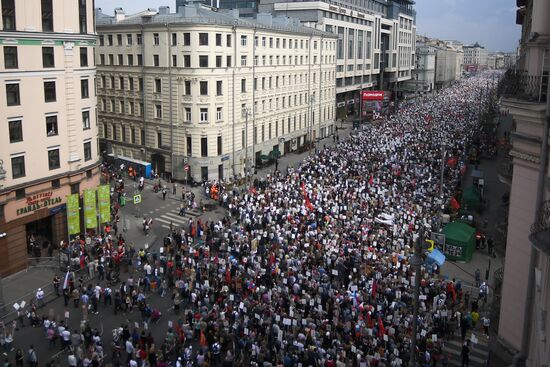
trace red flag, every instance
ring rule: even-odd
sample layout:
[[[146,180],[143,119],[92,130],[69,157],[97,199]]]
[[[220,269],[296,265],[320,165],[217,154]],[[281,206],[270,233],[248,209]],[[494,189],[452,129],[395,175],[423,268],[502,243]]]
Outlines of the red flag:
[[[378,337],[383,337],[385,334],[385,328],[382,320],[380,316],[378,316]]]
[[[372,291],[371,293],[373,298],[376,298],[377,287],[377,283],[375,279],[373,282]]]
[[[229,267],[226,268],[225,280],[227,284],[231,283],[231,275]]]
[[[373,175],[371,175],[369,179],[369,185],[372,185],[374,182]]]
[[[447,161],[447,165],[451,167],[455,167],[458,162],[458,159],[455,157],[450,157]]]
[[[450,204],[453,209],[456,210],[460,209],[461,206],[460,205],[456,199],[454,198],[456,197],[452,197]]]
[[[370,312],[368,312],[367,315],[367,324],[368,328],[372,329],[374,325],[373,324],[373,323]]]

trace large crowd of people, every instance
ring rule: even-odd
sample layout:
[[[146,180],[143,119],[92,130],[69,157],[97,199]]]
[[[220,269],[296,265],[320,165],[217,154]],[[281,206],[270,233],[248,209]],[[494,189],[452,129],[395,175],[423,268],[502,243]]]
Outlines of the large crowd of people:
[[[145,323],[161,316],[148,305],[145,297],[172,296],[175,319],[163,341],[154,344],[150,335],[134,335],[126,324],[114,335],[117,357],[108,360],[116,365],[145,366],[246,366],[400,366],[408,364],[413,321],[412,310],[414,275],[409,260],[420,232],[439,229],[442,209],[460,188],[464,158],[475,135],[479,133],[479,92],[489,79],[479,76],[467,79],[441,91],[435,96],[401,104],[398,114],[368,124],[335,146],[308,157],[298,167],[257,180],[243,191],[219,183],[207,189],[230,213],[224,220],[207,222],[190,220],[185,228],[174,228],[165,241],[162,252],[137,251],[127,244],[115,229],[96,237],[86,236],[65,245],[75,268],[86,268],[102,282],[117,277],[122,259],[129,258],[139,274],[118,285],[87,285],[71,276],[57,281],[67,307],[72,299],[76,308],[85,298],[83,312],[96,312],[99,303],[113,308],[114,313],[138,308]],[[443,360],[442,345],[459,328],[464,339],[479,317],[477,301],[466,298],[460,281],[440,279],[437,266],[422,267],[418,337],[416,355],[422,365]],[[79,357],[87,365],[101,365],[105,352],[96,331],[83,322],[81,331],[75,330],[75,343],[86,347]],[[56,326],[49,321],[44,333],[47,338],[66,338],[67,346],[71,344],[71,330],[55,334]],[[442,158],[444,169],[442,192],[440,178]],[[454,164],[445,164],[450,157],[455,159]]]

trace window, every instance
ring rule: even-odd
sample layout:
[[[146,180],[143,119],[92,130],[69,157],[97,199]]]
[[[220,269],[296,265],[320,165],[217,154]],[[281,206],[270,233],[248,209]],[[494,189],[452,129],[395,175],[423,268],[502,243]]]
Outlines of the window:
[[[83,128],[84,130],[89,129],[90,129],[90,111],[82,111],[82,118]]]
[[[55,102],[56,100],[56,94],[55,81],[46,81],[48,82],[44,82],[44,90],[45,102]]]
[[[153,62],[154,66],[157,66],[157,68],[160,64],[159,59],[159,55],[153,55]]]
[[[231,39],[231,35],[227,35],[226,40],[226,45],[227,47],[231,47],[232,44]]]
[[[60,188],[61,184],[60,186],[60,179],[55,179],[51,181],[51,185],[52,189],[55,189]]]
[[[116,125],[112,124],[111,127],[112,125],[112,140],[118,140],[118,127]]]
[[[241,93],[246,93],[246,79],[241,79]]]
[[[137,56],[137,64],[138,66],[142,66],[143,62],[142,56],[143,55],[139,54]]]
[[[162,118],[162,106],[160,104],[156,104],[155,107],[155,118]]]
[[[262,37],[262,47],[266,47],[266,37]]]
[[[187,155],[191,156],[192,154],[192,138],[191,136],[187,136],[186,142],[187,148]]]
[[[199,45],[202,46],[208,46],[208,33],[199,33]]]
[[[123,56],[125,55],[119,54],[118,57],[118,65],[124,65],[124,63]]]
[[[188,68],[191,67],[191,56],[189,55],[185,55],[183,56],[184,64],[183,66]]]
[[[105,42],[104,41],[104,35],[100,35],[99,38],[99,44],[100,46],[104,46]]]
[[[89,98],[89,94],[88,79],[81,79],[81,97],[82,99]]]
[[[2,11],[3,31],[12,31],[16,30],[15,4],[15,0],[2,0],[1,5],[2,3]]]
[[[218,33],[217,34],[216,32],[215,37],[216,46],[222,46],[222,35]]]
[[[162,147],[162,134],[161,132],[157,132],[157,146],[158,148]]]
[[[114,56],[113,54],[109,54],[108,56],[109,60],[109,65],[114,65]]]
[[[91,160],[92,159],[91,142],[86,142],[83,144],[84,152],[84,160],[87,161]]]
[[[200,95],[208,95],[208,82],[206,81],[200,81]]]
[[[127,46],[131,46],[133,43],[133,36],[132,34],[128,34],[126,35],[127,41]]]
[[[122,46],[122,36],[123,35],[119,34],[117,36],[117,46]]]
[[[135,105],[133,101],[129,101],[128,110],[128,112],[130,115],[134,115],[135,113]]]
[[[203,123],[207,123],[208,121],[208,108],[200,108],[200,122]]]
[[[134,62],[133,55],[127,55],[127,62],[128,66],[133,66]]]
[[[58,135],[58,124],[57,117],[58,116],[55,115],[51,116],[46,116],[46,128],[47,136],[54,136]]]
[[[201,137],[201,155],[202,157],[206,157],[208,156],[208,152],[207,137]]]
[[[199,58],[199,67],[208,67],[208,56],[206,55],[200,55]]]
[[[21,156],[17,157],[12,157],[11,160],[12,174],[12,178],[15,179],[23,177],[25,177],[25,163],[24,156]]]
[[[176,33],[172,33],[171,38],[172,42],[172,46],[176,46],[177,44],[177,35]]]
[[[232,65],[232,57],[230,56],[226,56],[226,65],[227,67],[231,67]]]
[[[172,67],[177,67],[177,55],[172,55]]]
[[[161,79],[155,79],[154,82],[154,93],[161,93],[162,87],[162,83]]]
[[[216,112],[216,121],[221,121],[223,118],[223,112],[222,107],[217,107]]]
[[[48,150],[48,160],[49,170],[52,170],[60,168],[60,158],[59,149],[52,149]]]
[[[79,6],[79,24],[80,32],[81,34],[86,33],[87,33],[87,0],[78,0]]]
[[[9,135],[10,143],[14,143],[23,141],[22,121],[20,120],[13,120],[8,122],[9,126]]]
[[[79,194],[80,189],[79,188],[79,183],[73,183],[75,184],[71,184],[71,194]]]
[[[123,78],[122,76],[118,78],[119,81],[118,86],[119,88],[117,89],[122,89],[120,90],[124,89],[124,76]]]
[[[269,39],[269,48],[273,48],[273,39],[271,36]]]
[[[216,95],[219,96],[223,95],[223,82],[221,81],[217,81],[216,84]]]
[[[241,61],[240,65],[242,66],[246,66],[247,64],[247,56],[245,55],[241,55]]]
[[[217,138],[217,153],[218,155],[222,155],[223,154],[222,151],[222,138],[223,137],[219,136]]]
[[[141,91],[143,90],[143,78],[139,77],[141,78],[138,78],[138,90]]]
[[[184,119],[185,117],[185,122],[191,122],[192,114],[191,110],[192,111],[190,107],[185,107],[185,112]]]
[[[105,65],[105,56],[104,54],[100,54],[99,57],[100,57],[99,64],[100,65]]]
[[[136,144],[136,132],[135,128],[131,128],[131,140],[132,144]]]
[[[52,47],[42,47],[42,51],[43,67],[46,68],[50,68],[55,67],[54,52],[54,48]]]
[[[191,40],[190,33],[184,33],[183,36],[183,45],[186,46],[190,46],[191,41],[189,40]]]
[[[191,95],[191,81],[187,80],[184,83],[184,94],[187,95]]]
[[[245,35],[241,35],[241,46],[247,46],[247,36]]]
[[[14,69],[18,68],[18,60],[17,47],[13,46],[5,46],[3,47],[4,51],[4,65],[6,69]]]
[[[153,36],[154,45],[157,46],[160,44],[159,33],[154,33]]]
[[[221,68],[222,66],[222,56],[218,56],[220,55],[216,56],[216,66],[217,68]]]
[[[108,46],[112,46],[113,44],[113,35],[108,35]]]

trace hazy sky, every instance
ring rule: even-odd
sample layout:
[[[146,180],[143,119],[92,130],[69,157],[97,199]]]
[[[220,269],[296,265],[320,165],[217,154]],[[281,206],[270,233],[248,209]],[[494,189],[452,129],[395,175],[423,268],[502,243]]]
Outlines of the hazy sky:
[[[516,0],[416,0],[417,20],[417,33],[431,37],[442,39],[454,39],[467,44],[477,42],[491,51],[515,51],[520,35],[520,26],[515,24]],[[175,11],[175,0],[96,0],[96,6],[102,8],[104,13],[112,15],[114,7],[122,7],[128,14],[149,8],[157,8],[164,5],[170,6],[171,10]]]

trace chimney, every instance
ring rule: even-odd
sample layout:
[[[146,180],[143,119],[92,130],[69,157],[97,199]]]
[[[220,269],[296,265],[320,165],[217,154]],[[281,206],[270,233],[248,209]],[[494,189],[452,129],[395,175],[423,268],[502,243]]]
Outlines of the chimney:
[[[160,7],[159,8],[159,15],[168,15],[170,12],[170,7],[168,6],[162,6]]]
[[[124,20],[125,18],[125,11],[121,8],[115,8],[114,12],[116,21],[118,22]]]

